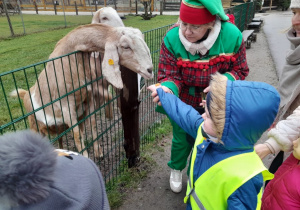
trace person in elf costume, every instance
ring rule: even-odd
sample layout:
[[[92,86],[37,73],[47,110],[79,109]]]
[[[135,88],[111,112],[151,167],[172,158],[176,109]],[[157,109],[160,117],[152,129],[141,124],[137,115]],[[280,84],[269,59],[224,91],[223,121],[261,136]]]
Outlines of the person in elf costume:
[[[231,81],[226,77],[217,73],[211,77],[210,88],[204,103],[205,107],[205,113],[201,115],[192,107],[183,102],[177,97],[172,94],[166,93],[158,86],[153,85],[148,87],[152,92],[151,96],[159,98],[159,102],[170,118],[194,138],[196,138],[191,158],[189,178],[185,201],[187,204],[187,209],[229,210],[252,209],[260,209],[263,181],[274,177],[268,172],[261,160],[254,150],[254,145],[264,132],[273,122],[277,113],[280,101],[280,96],[274,87],[268,84],[260,82],[240,81]]]
[[[184,102],[197,109],[202,114],[204,110],[199,105],[202,101],[203,91],[209,84],[211,74],[218,72],[224,75],[230,80],[244,80],[249,71],[246,59],[245,48],[241,32],[234,24],[228,22],[229,18],[224,12],[221,0],[182,0],[180,11],[179,21],[169,30],[163,39],[160,54],[157,79],[165,92],[172,93],[178,97]],[[171,159],[167,164],[171,168],[170,185],[173,192],[180,192],[182,189],[182,170],[186,167],[188,157],[192,148],[194,140],[188,135],[175,123],[171,121],[173,128],[173,135],[171,153]],[[156,111],[165,113],[159,106]]]

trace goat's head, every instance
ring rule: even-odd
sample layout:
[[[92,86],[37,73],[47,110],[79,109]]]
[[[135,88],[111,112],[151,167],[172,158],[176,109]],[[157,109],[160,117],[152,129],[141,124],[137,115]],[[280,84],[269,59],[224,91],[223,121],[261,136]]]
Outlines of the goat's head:
[[[119,64],[139,74],[146,79],[149,79],[153,77],[153,66],[149,48],[148,47],[143,38],[141,31],[137,29],[125,27],[119,27],[115,28],[117,33],[120,33],[121,35],[119,40],[114,42],[107,42],[105,45],[105,52],[103,60],[102,65],[103,74],[109,82],[113,85],[118,88],[123,88],[123,83],[121,77],[121,73],[119,69]]]
[[[94,14],[92,21],[92,24],[97,23],[101,23],[109,25],[115,27],[124,27],[124,25],[121,19],[116,10],[110,7],[104,7],[100,9]]]

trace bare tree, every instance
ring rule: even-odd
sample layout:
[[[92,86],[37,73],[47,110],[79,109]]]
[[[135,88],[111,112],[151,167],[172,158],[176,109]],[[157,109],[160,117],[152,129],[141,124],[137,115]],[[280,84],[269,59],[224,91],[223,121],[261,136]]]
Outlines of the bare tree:
[[[150,20],[152,18],[156,16],[157,15],[152,15],[152,11],[151,8],[153,1],[151,0],[140,0],[140,1],[144,6],[144,14],[140,15],[144,20]]]

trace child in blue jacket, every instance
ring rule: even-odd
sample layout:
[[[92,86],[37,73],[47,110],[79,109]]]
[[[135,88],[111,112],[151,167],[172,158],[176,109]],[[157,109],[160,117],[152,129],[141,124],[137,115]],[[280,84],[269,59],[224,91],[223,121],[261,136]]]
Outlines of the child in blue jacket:
[[[158,86],[154,85],[147,87],[152,91],[153,101],[162,105],[169,117],[173,120],[189,134],[196,139],[191,159],[187,193],[185,200],[187,203],[187,209],[228,209],[232,210],[237,209],[255,209],[260,207],[261,197],[261,191],[264,180],[272,178],[272,174],[270,174],[254,151],[254,145],[266,129],[268,129],[273,122],[277,113],[280,101],[280,96],[274,87],[265,83],[260,82],[238,81],[231,81],[218,73],[213,75],[210,84],[210,91],[207,95],[205,104],[205,112],[202,116],[192,107],[184,103],[174,95],[165,92]]]

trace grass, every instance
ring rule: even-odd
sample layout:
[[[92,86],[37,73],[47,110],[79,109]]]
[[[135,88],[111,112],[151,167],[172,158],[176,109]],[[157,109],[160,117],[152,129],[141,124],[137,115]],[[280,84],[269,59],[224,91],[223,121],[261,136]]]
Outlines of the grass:
[[[31,15],[23,14],[23,18],[25,29],[25,33],[28,34],[44,31],[56,29],[65,27],[65,23],[64,16],[52,15]],[[66,16],[66,26],[70,27],[78,25],[90,23],[92,16]],[[13,30],[15,35],[20,35],[24,34],[22,19],[20,15],[13,15],[9,17],[12,24]],[[0,39],[2,39],[10,36],[11,34],[7,20],[6,16],[0,16],[0,26],[1,30]]]
[[[67,20],[70,21],[67,28],[61,28],[65,25],[60,21],[63,21],[63,16],[35,15],[23,15],[26,29],[28,35],[0,40],[0,55],[1,59],[0,66],[0,73],[6,72],[18,68],[42,61],[47,59],[54,48],[55,44],[70,31],[79,25],[91,23],[91,16],[66,16]],[[178,16],[158,16],[147,21],[143,20],[141,17],[132,15],[127,15],[125,20],[123,20],[125,26],[129,26],[139,28],[142,32],[171,24],[177,21]],[[9,34],[9,29],[6,18],[0,16],[0,22],[1,34]],[[17,16],[11,16],[13,27],[21,30],[22,26],[21,19]],[[31,21],[26,22],[27,19]],[[57,30],[50,30],[55,28]],[[62,20],[58,20],[59,17]]]
[[[170,121],[166,117],[162,122],[162,123],[156,126],[155,133],[148,138],[152,140],[148,145],[144,147],[143,151],[141,151],[140,161],[138,165],[132,168],[127,168],[125,163],[122,165],[126,168],[122,175],[118,176],[118,179],[115,184],[106,183],[107,194],[111,209],[115,209],[121,206],[125,197],[130,189],[136,189],[141,181],[143,181],[156,165],[156,163],[153,157],[153,153],[158,151],[163,153],[163,149],[159,143],[162,138],[167,135],[171,132],[172,128]]]

